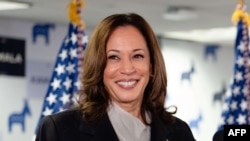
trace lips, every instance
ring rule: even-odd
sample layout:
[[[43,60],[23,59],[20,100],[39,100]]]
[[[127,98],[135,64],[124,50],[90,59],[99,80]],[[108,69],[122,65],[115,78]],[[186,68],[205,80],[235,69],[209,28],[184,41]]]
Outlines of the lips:
[[[128,81],[118,81],[117,84],[122,87],[127,88],[133,87],[138,81],[139,80],[132,80]]]

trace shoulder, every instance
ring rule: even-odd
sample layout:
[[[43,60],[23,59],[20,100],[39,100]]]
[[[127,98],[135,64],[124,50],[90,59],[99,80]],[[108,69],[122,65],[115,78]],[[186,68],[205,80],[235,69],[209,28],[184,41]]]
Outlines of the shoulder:
[[[172,127],[173,127],[177,129],[182,129],[182,128],[186,129],[189,128],[188,124],[183,120],[179,118],[174,116],[173,119],[174,117],[174,121],[172,125],[171,123]]]
[[[81,112],[79,108],[73,108],[75,109],[71,109],[64,111],[51,115],[44,117],[41,123],[41,124],[46,125],[53,125],[60,129],[60,128],[62,129],[73,128],[79,126],[79,124],[81,121]]]
[[[223,141],[224,139],[224,130],[218,130],[218,132],[217,130],[213,136],[213,141]]]
[[[71,108],[73,109],[69,109],[55,114],[51,115],[51,119],[52,118],[55,120],[61,120],[59,121],[64,120],[72,120],[72,118],[76,119],[77,117],[77,119],[81,117],[81,112],[80,108]]]
[[[79,135],[78,133],[79,129],[79,125],[82,123],[81,112],[79,108],[77,109],[72,109],[57,113],[52,115],[46,116],[43,118],[40,124],[37,132],[36,141],[67,141],[69,140],[76,141]]]
[[[172,137],[176,140],[182,140],[191,141],[195,141],[193,134],[188,124],[183,120],[177,117],[172,117],[174,118],[174,122],[172,124],[166,125],[168,129],[169,130],[170,130]]]
[[[151,134],[153,138],[161,137],[161,140],[166,139],[170,140],[171,141],[195,141],[195,139],[191,130],[187,123],[183,120],[175,116],[171,115],[166,115],[168,116],[164,118],[166,119],[169,118],[169,122],[166,122],[158,116],[153,116],[151,126]]]

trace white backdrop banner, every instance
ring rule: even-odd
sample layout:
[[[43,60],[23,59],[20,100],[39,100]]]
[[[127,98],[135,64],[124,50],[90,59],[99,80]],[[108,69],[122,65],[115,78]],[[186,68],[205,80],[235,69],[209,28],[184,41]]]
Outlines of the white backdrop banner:
[[[27,84],[27,93],[28,97],[37,98],[43,98],[45,95],[48,87],[52,72],[53,66],[54,64],[50,62],[40,61],[42,60],[37,61],[33,60],[29,60],[27,64],[27,79],[28,83]]]

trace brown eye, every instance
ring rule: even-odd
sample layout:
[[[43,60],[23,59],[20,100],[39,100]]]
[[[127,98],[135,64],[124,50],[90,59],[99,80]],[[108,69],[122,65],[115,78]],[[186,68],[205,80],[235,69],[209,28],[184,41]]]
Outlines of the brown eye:
[[[140,58],[144,58],[144,56],[140,54],[136,54],[135,56],[134,54],[134,58],[139,59]]]
[[[108,59],[111,60],[115,60],[119,59],[118,56],[114,55],[112,55],[108,56]]]

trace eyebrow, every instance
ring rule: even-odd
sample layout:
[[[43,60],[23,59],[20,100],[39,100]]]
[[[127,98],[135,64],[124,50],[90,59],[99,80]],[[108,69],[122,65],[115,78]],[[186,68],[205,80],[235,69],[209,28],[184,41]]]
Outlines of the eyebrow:
[[[111,50],[107,50],[107,52],[114,52],[112,51],[117,52],[121,52],[119,50],[113,49],[109,49]],[[138,49],[134,49],[133,52],[142,51],[143,51],[145,50],[140,48]]]

